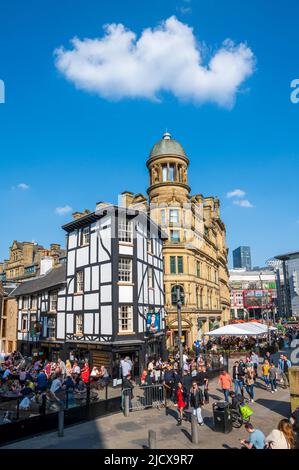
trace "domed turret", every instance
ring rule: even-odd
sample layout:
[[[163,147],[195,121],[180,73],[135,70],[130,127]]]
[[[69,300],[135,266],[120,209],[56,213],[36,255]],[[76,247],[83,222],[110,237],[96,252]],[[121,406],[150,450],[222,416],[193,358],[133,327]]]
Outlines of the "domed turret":
[[[150,185],[148,192],[151,200],[158,197],[161,200],[167,201],[172,196],[174,190],[181,199],[186,200],[190,191],[188,184],[187,170],[189,164],[189,160],[181,144],[172,138],[171,133],[165,132],[161,140],[156,143],[151,150],[147,164],[150,176]]]
[[[150,153],[149,158],[150,159],[163,155],[180,156],[187,158],[186,154],[181,144],[175,140],[171,138],[171,134],[167,132],[163,134],[163,139],[157,142],[153,147]]]

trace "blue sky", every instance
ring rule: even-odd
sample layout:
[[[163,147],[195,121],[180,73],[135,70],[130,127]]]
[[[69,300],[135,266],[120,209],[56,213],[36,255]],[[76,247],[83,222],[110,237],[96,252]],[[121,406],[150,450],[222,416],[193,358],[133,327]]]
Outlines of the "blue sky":
[[[266,0],[170,0],[163,2],[156,0],[83,0],[54,2],[50,0],[14,0],[7,2],[1,0],[0,77],[6,84],[6,103],[0,105],[0,194],[1,216],[0,259],[6,258],[12,239],[35,241],[45,245],[55,242],[65,242],[61,226],[70,219],[71,214],[59,215],[55,208],[69,206],[75,210],[94,209],[96,201],[117,201],[117,194],[124,190],[145,192],[149,183],[145,163],[150,149],[167,128],[184,147],[190,159],[189,180],[193,193],[220,196],[222,217],[227,227],[227,240],[230,251],[241,244],[252,246],[253,265],[262,265],[267,258],[285,251],[298,250],[299,222],[298,139],[299,106],[290,102],[290,82],[299,76],[298,46],[299,34],[297,25],[299,6],[296,0],[285,2]],[[94,39],[104,37],[104,24],[121,23],[140,38],[145,28],[153,28],[174,15],[182,23],[192,27],[194,36],[204,47],[204,63],[217,52],[226,38],[230,38],[235,44],[246,43],[254,55],[256,67],[237,89],[235,106],[228,108],[206,99],[182,99],[177,92],[158,90],[155,98],[140,96],[115,100],[113,96],[103,97],[104,91],[94,92],[78,88],[78,82],[68,80],[55,64],[54,50],[62,46],[67,50],[73,49],[69,41],[74,37]],[[244,196],[228,198],[227,193],[237,189],[244,191]],[[167,68],[169,56],[175,61],[178,51],[174,48],[162,64]],[[235,202],[246,199],[254,207],[242,207]],[[154,78],[159,71],[157,66],[148,76]],[[218,83],[211,93],[217,93]]]

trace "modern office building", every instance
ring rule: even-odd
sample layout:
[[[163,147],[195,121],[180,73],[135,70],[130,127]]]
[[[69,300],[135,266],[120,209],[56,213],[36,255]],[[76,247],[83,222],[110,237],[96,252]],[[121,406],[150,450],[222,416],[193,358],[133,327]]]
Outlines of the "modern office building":
[[[278,303],[280,307],[282,316],[287,317],[295,316],[299,318],[299,252],[293,252],[275,256],[275,260],[277,260],[279,264],[277,265],[275,270],[276,274],[278,288]]]
[[[241,246],[233,250],[233,267],[234,269],[243,268],[247,270],[250,270],[252,265],[251,262],[251,251],[249,246]]]

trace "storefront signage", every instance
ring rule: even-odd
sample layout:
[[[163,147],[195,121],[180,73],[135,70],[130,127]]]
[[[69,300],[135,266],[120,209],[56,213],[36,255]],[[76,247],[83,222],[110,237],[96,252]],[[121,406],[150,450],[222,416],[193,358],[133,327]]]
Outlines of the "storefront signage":
[[[157,333],[161,330],[160,321],[160,312],[149,312],[148,314],[147,312],[146,328],[146,332],[148,335]]]

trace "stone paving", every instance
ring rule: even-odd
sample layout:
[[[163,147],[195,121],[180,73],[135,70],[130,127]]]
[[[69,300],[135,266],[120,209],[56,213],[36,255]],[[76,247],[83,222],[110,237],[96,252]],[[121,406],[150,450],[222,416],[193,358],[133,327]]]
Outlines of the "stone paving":
[[[58,438],[56,431],[2,447],[9,449],[94,449],[137,449],[146,448],[148,441],[148,430],[156,430],[157,438],[157,447],[163,449],[187,449],[204,448],[208,449],[239,448],[239,439],[243,439],[247,434],[244,428],[234,430],[228,434],[216,433],[213,429],[212,402],[224,398],[218,386],[218,380],[213,380],[210,385],[210,404],[203,407],[203,414],[205,426],[199,428],[200,436],[200,445],[193,445],[191,441],[191,424],[184,421],[181,427],[176,427],[176,407],[171,407],[167,415],[165,408],[159,410],[155,409],[134,412],[127,418],[120,413],[66,428],[63,438]],[[251,422],[266,434],[276,427],[280,419],[290,416],[290,398],[289,391],[278,387],[278,391],[273,394],[264,389],[262,382],[258,380],[255,389],[255,403],[250,404],[253,411]]]

